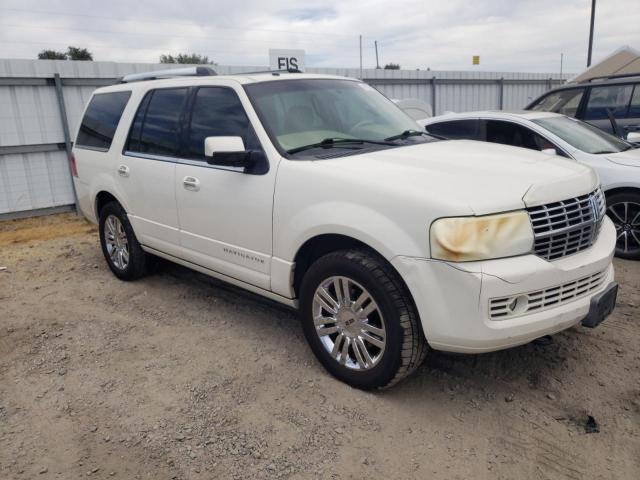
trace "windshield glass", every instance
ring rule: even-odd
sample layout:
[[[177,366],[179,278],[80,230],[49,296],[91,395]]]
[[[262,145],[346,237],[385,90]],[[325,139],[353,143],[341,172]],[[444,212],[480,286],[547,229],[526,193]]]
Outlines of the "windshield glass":
[[[280,146],[282,150],[288,151],[319,143],[327,139],[358,139],[367,141],[380,142],[408,131],[423,130],[395,104],[369,85],[355,81],[327,79],[299,79],[257,83],[244,86],[273,142]]]
[[[630,144],[587,123],[572,118],[564,117],[550,117],[531,120],[546,129],[579,150],[592,154],[617,153],[631,148]]]

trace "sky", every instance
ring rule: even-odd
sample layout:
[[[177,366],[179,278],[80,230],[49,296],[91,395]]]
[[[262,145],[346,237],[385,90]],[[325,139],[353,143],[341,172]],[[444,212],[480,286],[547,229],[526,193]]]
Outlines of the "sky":
[[[564,53],[563,72],[578,73],[586,67],[591,0],[333,0],[293,2],[289,0],[185,0],[181,1],[145,0],[106,0],[99,2],[83,0],[0,0],[0,58],[35,58],[42,49],[66,50],[67,45],[89,48],[95,60],[145,62],[157,62],[161,54],[198,53],[221,65],[268,66],[268,48],[286,48],[305,49],[307,67],[359,67],[359,35],[363,40],[363,67],[376,67],[374,40],[378,41],[380,64],[397,63],[408,69],[501,71],[557,73],[560,69],[560,56]],[[596,62],[625,44],[640,50],[640,0],[597,0],[593,57]],[[472,55],[480,55],[480,66],[472,66]]]

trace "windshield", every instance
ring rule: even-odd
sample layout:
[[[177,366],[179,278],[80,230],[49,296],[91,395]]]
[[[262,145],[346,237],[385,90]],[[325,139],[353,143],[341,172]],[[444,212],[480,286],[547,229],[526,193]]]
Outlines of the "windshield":
[[[286,151],[299,151],[304,147],[322,143],[326,147],[330,146],[349,145],[343,139],[356,139],[394,146],[384,140],[411,131],[423,130],[413,120],[391,101],[369,85],[357,81],[326,79],[300,79],[257,83],[244,86],[273,142]],[[329,139],[341,139],[342,143],[327,141]],[[416,139],[412,138],[411,142],[424,141]]]
[[[594,154],[617,153],[631,148],[630,144],[587,123],[572,118],[564,117],[550,117],[531,120],[546,129],[568,143],[575,148],[587,153]]]

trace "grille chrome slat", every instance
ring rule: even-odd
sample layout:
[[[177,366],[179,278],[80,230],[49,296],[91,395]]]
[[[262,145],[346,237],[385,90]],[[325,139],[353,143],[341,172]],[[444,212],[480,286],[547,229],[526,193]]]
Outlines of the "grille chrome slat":
[[[534,234],[534,253],[548,260],[553,260],[577,253],[590,247],[596,241],[606,210],[606,204],[604,196],[600,188],[588,194],[570,199],[530,208],[528,210]]]
[[[602,286],[606,278],[607,270],[602,271],[561,285],[554,286],[543,290],[538,290],[527,293],[513,295],[509,297],[494,298],[489,301],[489,315],[492,320],[502,320],[516,317],[540,311],[552,307],[558,306],[583,297],[596,290]],[[509,306],[517,297],[527,297],[526,309],[515,311],[510,310]]]

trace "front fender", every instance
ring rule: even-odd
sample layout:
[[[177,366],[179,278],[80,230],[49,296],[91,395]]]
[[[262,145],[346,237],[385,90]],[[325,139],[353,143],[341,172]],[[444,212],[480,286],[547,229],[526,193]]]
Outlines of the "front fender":
[[[327,234],[337,234],[353,238],[367,245],[389,260],[398,254],[428,256],[428,224],[422,226],[423,234],[418,237],[424,240],[422,246],[416,241],[416,237],[405,230],[400,223],[382,213],[360,204],[338,201],[325,201],[299,210],[294,215],[284,218],[274,217],[274,256],[292,262],[304,243],[317,236]]]

